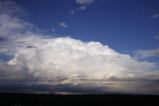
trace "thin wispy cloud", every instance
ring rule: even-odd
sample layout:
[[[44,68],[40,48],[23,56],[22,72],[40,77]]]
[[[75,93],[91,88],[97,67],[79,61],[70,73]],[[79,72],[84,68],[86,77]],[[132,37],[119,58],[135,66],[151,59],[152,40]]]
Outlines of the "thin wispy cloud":
[[[158,32],[155,37],[155,39],[159,40],[159,32]]]
[[[155,36],[155,39],[159,40],[159,36],[157,36],[159,35]]]
[[[62,22],[58,25],[61,27],[65,27],[64,28],[68,27],[68,26],[66,22]]]
[[[93,3],[95,1],[93,0],[76,0],[76,3],[82,5],[89,5]]]
[[[81,10],[86,10],[88,6],[89,6],[95,2],[94,0],[76,0],[75,2],[78,7],[75,9],[70,10],[70,13],[73,14]]]
[[[152,19],[158,19],[159,18],[159,14],[154,14],[152,17]]]
[[[148,58],[155,57],[159,57],[159,45],[158,47],[154,49],[142,50],[137,50],[135,53],[134,57],[140,59]],[[158,32],[154,38],[159,41],[159,34]]]
[[[51,32],[55,32],[56,30],[57,29],[53,28],[52,27]]]
[[[140,50],[136,51],[135,56],[139,58],[143,58],[154,57],[159,57],[159,49],[153,49],[151,50]]]

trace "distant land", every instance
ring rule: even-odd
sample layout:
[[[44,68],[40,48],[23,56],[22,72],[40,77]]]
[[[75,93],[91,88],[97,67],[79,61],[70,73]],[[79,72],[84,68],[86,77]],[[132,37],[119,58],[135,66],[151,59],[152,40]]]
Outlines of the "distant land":
[[[134,104],[134,105],[138,104],[143,105],[147,105],[154,106],[154,104],[158,103],[159,97],[159,96],[153,95],[137,95],[119,94],[110,94],[96,95],[92,94],[82,95],[66,95],[60,94],[62,95],[50,94],[37,94],[19,93],[0,93],[0,100],[1,98],[0,105],[3,106],[16,106],[33,105],[44,106],[56,104],[58,105],[62,104],[69,105],[74,105],[74,106],[78,104],[79,105],[87,104],[87,102],[90,105],[98,104],[96,105],[103,104],[115,104],[122,105],[120,104],[130,105]]]

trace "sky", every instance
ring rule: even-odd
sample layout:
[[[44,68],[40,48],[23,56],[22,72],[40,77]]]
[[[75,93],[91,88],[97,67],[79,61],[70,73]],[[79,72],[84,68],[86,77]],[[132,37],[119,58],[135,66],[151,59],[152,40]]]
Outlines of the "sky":
[[[86,94],[89,93],[111,93],[115,92],[120,93],[151,94],[155,94],[159,95],[159,90],[157,89],[159,86],[159,20],[159,0],[79,0],[4,0],[0,0],[0,80],[0,92],[4,91],[21,92],[69,94],[82,93]]]
[[[130,53],[135,50],[142,49],[155,49],[158,42],[153,37],[157,35],[159,26],[159,6],[158,8],[159,0],[120,0],[122,1],[116,0],[91,0],[87,2],[80,5],[76,0],[49,0],[45,1],[41,0],[42,1],[32,0],[34,1],[26,0],[16,0],[19,5],[29,12],[29,16],[26,18],[31,22],[32,22],[40,28],[47,30],[47,32],[53,35],[60,35],[70,36],[76,39],[80,39],[84,41],[88,41],[92,40],[101,42],[103,44],[107,44],[112,48],[120,52],[125,53]],[[59,24],[63,22],[68,25],[64,28],[60,28]],[[88,8],[81,10],[79,8],[84,5]],[[76,10],[77,8],[79,12],[71,12]]]

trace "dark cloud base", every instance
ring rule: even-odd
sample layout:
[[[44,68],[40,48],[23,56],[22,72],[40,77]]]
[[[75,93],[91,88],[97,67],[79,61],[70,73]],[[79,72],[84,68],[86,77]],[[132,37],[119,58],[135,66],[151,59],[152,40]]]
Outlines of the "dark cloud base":
[[[136,81],[114,81],[108,82],[104,81],[92,81],[86,82],[88,81],[83,81],[82,83],[74,84],[73,83],[67,84],[45,84],[31,84],[25,83],[27,84],[21,83],[6,83],[0,84],[0,92],[3,93],[18,93],[37,94],[51,94],[70,95],[84,95],[91,94],[102,95],[109,94],[134,95],[158,95],[159,93],[159,81],[157,80],[150,81],[152,80],[144,81],[142,81],[138,80]]]

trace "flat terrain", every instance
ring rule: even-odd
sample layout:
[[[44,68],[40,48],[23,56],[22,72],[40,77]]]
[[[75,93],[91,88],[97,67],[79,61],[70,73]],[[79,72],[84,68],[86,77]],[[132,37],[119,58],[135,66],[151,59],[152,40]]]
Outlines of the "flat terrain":
[[[123,104],[129,105],[136,104],[140,104],[153,106],[157,106],[157,105],[159,101],[159,96],[151,95],[127,95],[113,94],[95,95],[63,95],[45,94],[33,94],[15,93],[0,93],[0,106],[25,106],[32,105],[45,106],[54,104],[58,105],[62,104],[67,105],[74,105],[74,106],[78,105],[82,105],[87,104],[92,105],[97,104],[95,105],[106,104],[118,104],[116,105]]]

